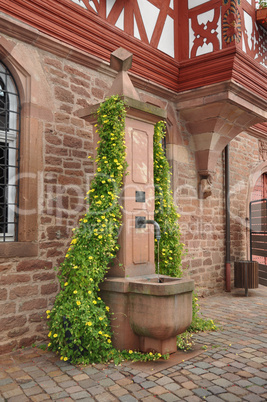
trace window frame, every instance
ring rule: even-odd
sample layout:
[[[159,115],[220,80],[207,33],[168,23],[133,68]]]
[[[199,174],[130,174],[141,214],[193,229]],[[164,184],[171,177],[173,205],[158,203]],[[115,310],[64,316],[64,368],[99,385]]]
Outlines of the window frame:
[[[3,176],[3,183],[6,200],[3,204],[3,210],[7,209],[7,214],[3,213],[3,230],[0,234],[0,243],[9,242],[13,242],[18,240],[18,218],[19,196],[19,182],[20,146],[21,106],[19,92],[13,76],[6,65],[0,60],[0,91],[8,96],[8,101],[5,100],[4,108],[5,120],[3,127],[0,127],[0,142],[5,145],[3,147],[4,153],[9,155],[3,156],[4,160],[4,169],[8,168],[7,180]],[[5,225],[7,229],[5,231]],[[6,105],[8,106],[6,110]]]

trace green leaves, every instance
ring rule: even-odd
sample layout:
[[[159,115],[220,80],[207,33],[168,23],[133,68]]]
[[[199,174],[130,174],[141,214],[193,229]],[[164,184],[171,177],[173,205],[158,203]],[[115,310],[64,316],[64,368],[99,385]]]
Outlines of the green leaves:
[[[174,203],[171,190],[170,171],[169,165],[162,146],[162,141],[165,135],[165,123],[162,121],[156,124],[154,132],[154,172],[155,194],[155,220],[159,223],[161,230],[161,235],[159,256],[160,260],[160,273],[174,277],[182,277],[181,262],[184,244],[180,242],[180,230],[178,220],[180,216],[177,212]],[[157,262],[157,245],[155,242],[155,259]]]
[[[70,360],[74,363],[85,363],[105,361],[109,359],[112,349],[109,309],[99,296],[99,284],[103,281],[109,265],[115,256],[118,249],[117,239],[121,221],[119,198],[123,182],[123,177],[126,171],[124,132],[125,109],[124,104],[117,96],[113,96],[100,105],[98,112],[97,132],[100,138],[96,160],[97,172],[91,184],[87,199],[89,207],[87,212],[73,231],[73,236],[64,261],[59,268],[59,278],[61,290],[56,299],[53,309],[48,314],[50,333],[50,349],[60,354],[62,360]]]

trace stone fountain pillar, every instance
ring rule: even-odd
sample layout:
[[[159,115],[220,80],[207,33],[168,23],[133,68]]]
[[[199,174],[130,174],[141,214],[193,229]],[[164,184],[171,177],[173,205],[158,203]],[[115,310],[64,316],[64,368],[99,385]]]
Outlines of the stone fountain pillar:
[[[128,165],[128,174],[124,179],[124,189],[121,197],[123,209],[122,228],[119,238],[120,249],[114,264],[109,271],[107,277],[101,287],[102,298],[111,309],[113,316],[111,323],[113,332],[113,345],[119,349],[132,349],[164,353],[176,351],[176,334],[184,331],[191,323],[193,281],[175,280],[177,286],[170,277],[168,282],[160,284],[156,282],[154,258],[154,226],[148,225],[144,228],[136,228],[136,218],[141,216],[150,220],[154,219],[153,145],[154,125],[166,117],[164,110],[141,101],[126,71],[131,67],[132,54],[121,48],[111,54],[111,67],[118,72],[109,94],[121,95],[125,103],[127,111],[125,123],[126,158]],[[79,116],[94,124],[97,122],[96,113],[99,105],[95,105],[77,112]],[[186,312],[180,311],[180,315],[185,317],[175,324],[177,314],[182,307]],[[168,296],[168,307],[161,304],[167,291]],[[178,303],[177,292],[182,294],[183,303]],[[98,136],[94,132],[95,142]],[[149,321],[149,328],[145,327]],[[171,328],[174,324],[175,329]]]

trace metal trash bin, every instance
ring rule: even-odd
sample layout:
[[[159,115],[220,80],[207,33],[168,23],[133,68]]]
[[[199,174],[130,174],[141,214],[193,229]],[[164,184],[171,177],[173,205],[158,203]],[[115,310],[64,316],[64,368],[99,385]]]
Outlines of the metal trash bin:
[[[245,295],[248,296],[248,289],[258,288],[259,281],[258,270],[258,262],[254,261],[238,261],[234,263],[234,287],[239,288],[245,288]]]

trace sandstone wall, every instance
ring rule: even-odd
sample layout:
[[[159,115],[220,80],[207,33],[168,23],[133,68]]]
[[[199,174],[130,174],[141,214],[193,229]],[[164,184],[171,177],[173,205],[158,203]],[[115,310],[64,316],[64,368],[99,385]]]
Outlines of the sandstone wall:
[[[71,62],[65,57],[56,56],[44,51],[6,37],[12,56],[32,77],[33,88],[32,95],[35,104],[34,117],[38,127],[39,145],[32,143],[30,137],[27,145],[32,153],[37,153],[39,160],[36,189],[38,199],[37,206],[37,237],[33,242],[38,244],[38,252],[33,257],[13,256],[4,259],[0,253],[0,327],[1,331],[0,354],[18,347],[46,339],[47,333],[45,318],[45,310],[52,307],[55,296],[59,290],[55,269],[63,260],[68,247],[72,231],[85,210],[85,198],[93,172],[93,166],[87,156],[93,154],[92,127],[75,116],[74,112],[80,108],[103,101],[112,81],[110,76]],[[223,155],[219,159],[213,176],[212,195],[205,199],[199,199],[198,192],[199,181],[195,166],[194,149],[191,136],[186,132],[185,123],[180,119],[178,111],[172,113],[174,124],[172,136],[169,140],[168,156],[172,167],[174,198],[181,216],[180,221],[183,242],[188,251],[183,260],[183,266],[187,274],[194,279],[201,295],[224,290],[225,228],[224,175],[224,160]],[[231,255],[233,260],[246,257],[246,247],[247,237],[246,230],[247,204],[249,196],[249,179],[252,171],[262,162],[259,158],[258,140],[243,133],[231,142],[230,149],[231,189]],[[37,108],[44,96],[48,99],[50,113],[43,113]],[[175,106],[166,99],[155,99],[155,103],[175,111]],[[26,135],[25,126],[22,131],[22,136]],[[22,146],[21,153],[25,152]]]

